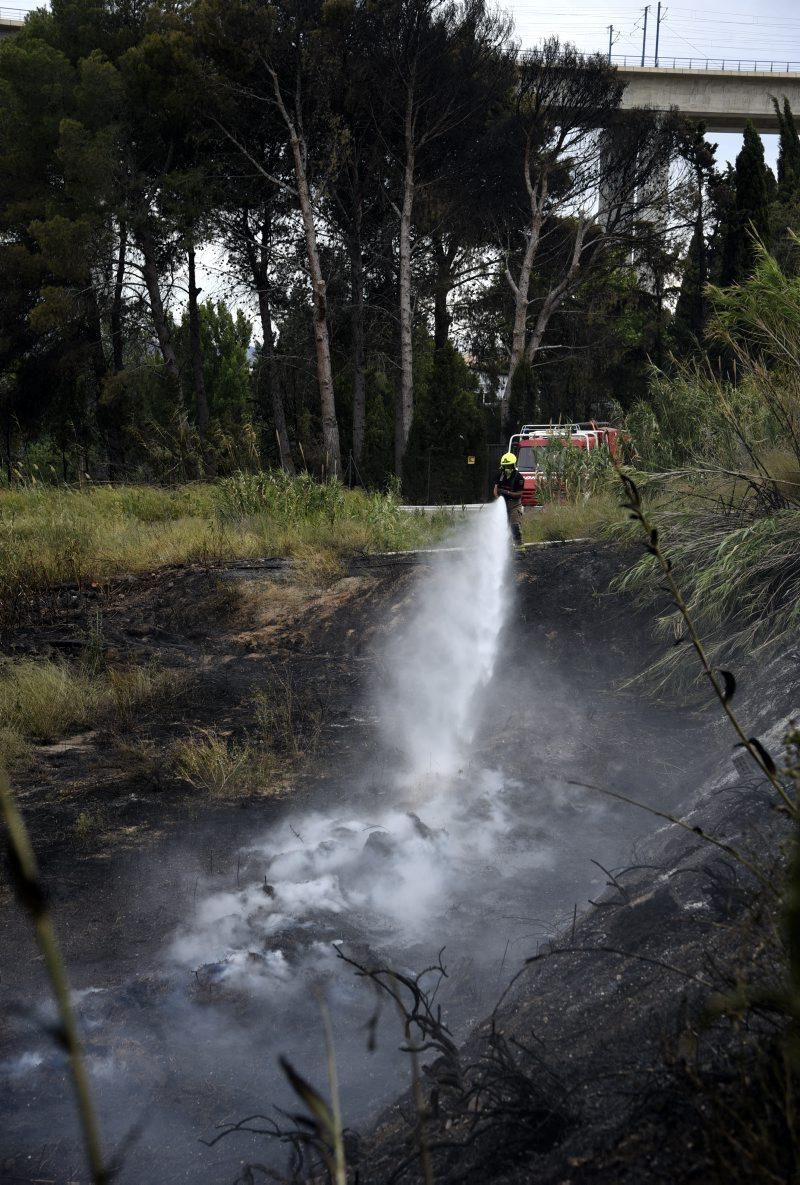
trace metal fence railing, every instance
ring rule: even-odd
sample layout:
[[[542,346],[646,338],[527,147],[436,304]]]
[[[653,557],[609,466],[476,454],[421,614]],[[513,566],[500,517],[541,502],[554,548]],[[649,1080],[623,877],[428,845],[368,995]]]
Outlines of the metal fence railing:
[[[612,64],[628,68],[654,68],[684,70],[700,70],[732,72],[784,73],[800,73],[800,61],[778,60],[763,60],[743,58],[712,58],[699,56],[691,57],[676,57],[659,55],[658,61],[647,60],[643,63],[639,54],[611,55],[609,60]]]
[[[23,22],[25,18],[31,10],[29,9],[24,9],[0,7],[0,21],[7,22]]]

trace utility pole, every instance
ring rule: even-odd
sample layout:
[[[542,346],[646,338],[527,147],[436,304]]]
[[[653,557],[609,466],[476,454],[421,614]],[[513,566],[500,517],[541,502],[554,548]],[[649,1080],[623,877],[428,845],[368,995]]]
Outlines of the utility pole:
[[[659,43],[660,25],[662,17],[662,5],[661,0],[658,0],[657,9],[657,18],[655,42],[655,46],[654,63],[657,68],[659,64]]]
[[[608,56],[608,62],[610,65],[612,54],[613,36],[614,26],[609,24],[608,29],[609,33]]]
[[[644,67],[645,63],[647,30],[648,16],[650,6],[649,4],[644,7],[643,41],[641,60],[641,66]]]

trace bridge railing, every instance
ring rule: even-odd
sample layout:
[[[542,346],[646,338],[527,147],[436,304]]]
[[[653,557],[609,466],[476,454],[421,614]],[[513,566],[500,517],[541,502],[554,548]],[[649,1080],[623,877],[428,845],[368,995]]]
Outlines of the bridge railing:
[[[784,73],[800,73],[800,61],[780,60],[763,60],[747,58],[710,58],[699,55],[692,57],[670,57],[660,55],[658,61],[644,61],[644,67],[649,68],[735,72]],[[608,60],[613,64],[627,68],[642,67],[641,55],[637,54],[630,55],[611,55]]]
[[[31,10],[27,9],[0,7],[0,21],[19,22],[23,22],[25,18]]]

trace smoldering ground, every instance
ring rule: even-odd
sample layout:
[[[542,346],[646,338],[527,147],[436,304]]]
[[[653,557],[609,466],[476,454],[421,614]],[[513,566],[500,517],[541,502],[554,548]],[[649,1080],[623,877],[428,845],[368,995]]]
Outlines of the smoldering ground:
[[[575,551],[508,558],[502,517],[480,519],[462,553],[449,553],[419,575],[412,594],[386,605],[389,638],[365,684],[361,716],[371,719],[373,759],[355,771],[329,770],[311,808],[291,810],[267,830],[257,825],[243,844],[214,835],[215,870],[196,855],[210,843],[202,821],[148,867],[144,859],[121,890],[147,899],[168,877],[171,860],[194,870],[169,907],[177,921],[159,953],[134,964],[123,932],[93,984],[89,967],[79,969],[86,991],[78,1000],[103,1127],[110,1146],[140,1119],[142,1133],[128,1150],[120,1180],[141,1185],[166,1179],[211,1183],[234,1179],[241,1160],[281,1158],[253,1137],[233,1135],[209,1150],[216,1123],[294,1103],[276,1064],[282,1052],[310,1079],[323,1086],[325,1053],[317,997],[323,995],[332,1014],[346,1122],[357,1126],[408,1083],[397,1018],[384,1010],[372,1053],[365,1026],[375,1003],[335,951],[416,972],[434,959],[442,946],[449,974],[436,995],[456,1035],[488,1012],[512,971],[607,882],[605,869],[636,861],[635,839],[653,828],[647,817],[568,783],[574,780],[609,784],[669,810],[686,794],[709,740],[695,720],[614,688],[618,675],[629,674],[645,644],[645,625],[616,603],[596,601],[609,576]],[[24,1008],[6,1022],[2,1150],[20,1180],[33,1180],[40,1148],[53,1179],[66,1179],[80,1161],[71,1101],[52,1038]]]

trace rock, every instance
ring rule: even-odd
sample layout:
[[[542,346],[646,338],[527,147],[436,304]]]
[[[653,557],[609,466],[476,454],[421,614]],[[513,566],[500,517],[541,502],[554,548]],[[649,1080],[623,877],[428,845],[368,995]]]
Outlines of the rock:
[[[363,851],[367,855],[384,859],[388,858],[394,855],[396,850],[396,842],[388,832],[382,831],[375,831],[370,834],[365,843]]]
[[[406,812],[408,818],[413,822],[415,832],[422,838],[434,842],[441,837],[447,834],[446,829],[432,829],[419,818],[419,816],[412,812]]]

